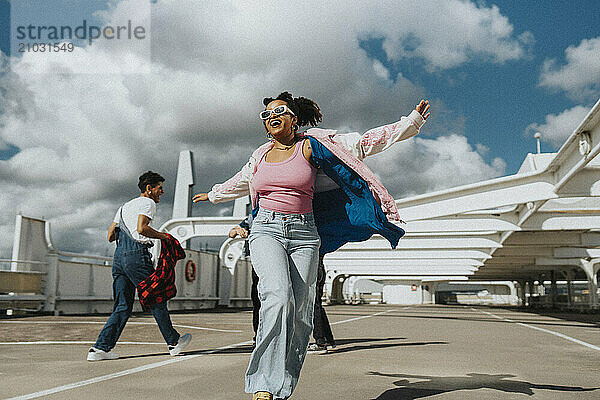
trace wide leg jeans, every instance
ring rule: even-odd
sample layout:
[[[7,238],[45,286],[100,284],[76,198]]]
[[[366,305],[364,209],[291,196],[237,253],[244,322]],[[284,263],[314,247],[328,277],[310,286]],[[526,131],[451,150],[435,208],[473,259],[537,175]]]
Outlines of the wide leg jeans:
[[[255,349],[252,354],[245,378],[245,392],[269,391],[276,398],[285,398],[291,395],[298,381],[313,326],[313,317],[320,239],[317,232],[312,213],[304,214],[286,214],[260,209],[253,221],[249,238],[251,260],[259,279],[258,290],[261,303]]]

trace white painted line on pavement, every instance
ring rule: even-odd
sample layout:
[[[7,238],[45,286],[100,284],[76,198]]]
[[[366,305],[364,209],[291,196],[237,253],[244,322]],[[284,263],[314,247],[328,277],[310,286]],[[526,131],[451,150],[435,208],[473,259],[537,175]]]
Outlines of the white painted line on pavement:
[[[388,310],[386,311],[377,313],[365,316],[357,317],[345,320],[339,321],[332,323],[329,324],[331,325],[335,325],[358,320],[372,317],[384,314],[395,311],[397,310]],[[411,307],[409,307],[405,307],[401,309],[407,309]]]
[[[0,342],[0,345],[44,345],[67,344],[69,345],[74,344],[94,344],[94,341],[23,341],[21,342]],[[165,342],[160,343],[156,342],[117,342],[118,345],[161,345],[166,346]]]
[[[177,324],[173,324],[174,327],[189,329],[194,329],[212,331],[220,332],[239,333],[243,332],[244,331],[238,330],[231,330],[212,328],[202,327],[183,325]],[[155,325],[155,323],[147,323],[145,324]]]
[[[23,400],[36,398],[92,384],[140,372],[147,370],[188,360],[199,357],[202,355],[211,354],[219,351],[237,347],[252,343],[247,341],[222,347],[217,349],[206,351],[193,355],[176,357],[163,361],[145,365],[138,367],[94,378],[45,390],[21,396],[10,398],[4,400]]]
[[[95,324],[104,325],[106,322],[96,321],[0,321],[0,324]],[[185,325],[173,324],[173,326],[181,328],[202,330],[222,332],[240,333],[244,331],[238,330],[229,330],[213,328],[202,327]],[[126,323],[129,325],[156,325],[156,322],[138,322],[130,321]]]
[[[517,322],[513,320],[495,315],[486,311],[480,310],[474,309],[476,308],[471,308],[472,310],[479,311],[483,313],[487,314],[495,318],[509,322],[532,329],[551,334],[584,346],[585,346],[594,350],[600,351],[600,347],[594,345],[571,337],[557,332],[542,328],[523,323]]]

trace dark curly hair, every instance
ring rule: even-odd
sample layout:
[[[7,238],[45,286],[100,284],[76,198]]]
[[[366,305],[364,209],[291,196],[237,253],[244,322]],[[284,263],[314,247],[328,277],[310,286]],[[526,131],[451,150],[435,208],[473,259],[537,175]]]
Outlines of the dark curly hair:
[[[278,100],[284,101],[292,112],[297,116],[298,120],[297,124],[300,126],[304,126],[308,125],[315,126],[322,121],[322,115],[319,106],[313,101],[304,97],[299,97],[295,98],[288,92],[286,91],[281,93],[275,98],[264,98],[263,103],[266,107],[271,101]]]
[[[143,194],[146,190],[146,186],[149,185],[153,188],[157,186],[160,182],[164,182],[166,180],[160,175],[152,171],[147,171],[140,176],[138,186]]]

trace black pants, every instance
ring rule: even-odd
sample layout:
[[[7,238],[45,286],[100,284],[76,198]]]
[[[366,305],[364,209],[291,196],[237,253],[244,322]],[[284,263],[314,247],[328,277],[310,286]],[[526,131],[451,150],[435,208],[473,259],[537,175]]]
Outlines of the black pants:
[[[253,322],[254,338],[256,337],[256,333],[258,328],[259,320],[260,300],[258,295],[258,291],[257,287],[259,279],[258,276],[252,267],[252,277],[251,296],[253,307]]]
[[[322,298],[326,275],[322,258],[319,259],[318,273],[316,287],[316,295],[314,307],[313,327],[313,336],[317,344],[335,346],[335,342],[325,310],[322,305]],[[259,279],[253,268],[252,270],[252,278],[251,297],[253,305],[253,327],[255,336],[258,328],[259,319],[260,301],[257,287]]]
[[[320,257],[319,261],[318,272],[316,287],[316,296],[314,305],[313,328],[313,336],[317,344],[335,346],[335,342],[328,318],[322,304],[322,298],[326,275],[322,258]]]

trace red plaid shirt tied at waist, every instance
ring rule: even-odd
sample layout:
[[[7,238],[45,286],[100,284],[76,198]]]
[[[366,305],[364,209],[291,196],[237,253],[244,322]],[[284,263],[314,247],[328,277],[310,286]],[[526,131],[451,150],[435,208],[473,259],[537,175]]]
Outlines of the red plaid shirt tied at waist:
[[[186,257],[185,251],[177,240],[168,233],[168,239],[161,239],[161,251],[156,270],[147,278],[138,284],[137,289],[140,302],[145,311],[152,305],[164,302],[176,296],[177,290],[175,284],[175,266],[177,261]]]

